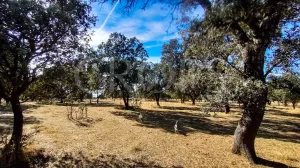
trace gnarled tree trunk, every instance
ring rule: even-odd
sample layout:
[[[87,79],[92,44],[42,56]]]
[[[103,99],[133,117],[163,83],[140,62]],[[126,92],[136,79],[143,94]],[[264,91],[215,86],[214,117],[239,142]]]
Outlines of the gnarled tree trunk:
[[[250,161],[254,163],[258,161],[255,150],[255,139],[261,123],[263,119],[265,107],[267,102],[267,87],[264,87],[265,83],[265,79],[263,67],[264,67],[264,54],[267,47],[261,44],[255,44],[246,44],[241,51],[245,61],[244,66],[245,78],[246,80],[257,81],[261,82],[264,85],[258,90],[260,91],[255,90],[255,96],[245,96],[243,101],[244,109],[242,116],[235,131],[232,152],[236,154],[240,154],[242,149],[244,151]]]

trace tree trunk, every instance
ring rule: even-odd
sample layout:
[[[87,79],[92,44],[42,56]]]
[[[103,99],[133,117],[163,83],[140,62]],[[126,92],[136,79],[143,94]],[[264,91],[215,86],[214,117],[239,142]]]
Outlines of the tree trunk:
[[[127,109],[129,109],[129,95],[124,92],[126,91],[122,91],[122,95],[125,107],[125,109],[129,110]]]
[[[181,96],[181,103],[184,103],[185,101],[185,95],[183,93]]]
[[[12,98],[12,102],[11,103],[14,115],[14,124],[12,138],[14,143],[15,159],[15,160],[17,164],[21,162],[22,160],[22,155],[21,142],[23,127],[23,118],[22,109],[20,103],[18,95],[17,97]]]
[[[294,110],[296,107],[296,101],[292,101],[292,104]]]
[[[80,98],[80,102],[83,102],[84,100],[84,96],[80,96],[79,100]]]
[[[129,105],[128,98],[124,97],[123,96],[124,106],[125,104],[125,109],[128,110],[129,109]]]
[[[249,89],[254,89],[251,96],[244,97],[243,101],[244,109],[242,116],[235,131],[233,143],[232,152],[236,154],[240,154],[242,149],[245,153],[250,162],[255,163],[258,161],[255,150],[255,139],[261,123],[263,119],[265,107],[267,102],[267,95],[268,91],[265,85],[264,66],[264,54],[266,50],[267,46],[262,44],[245,44],[242,49],[242,55],[244,59],[244,78],[249,81],[256,82],[260,82],[263,84],[257,88],[251,88],[252,86],[249,87]]]
[[[286,100],[284,100],[284,106],[288,106],[288,104]]]
[[[159,104],[160,97],[160,93],[156,93],[154,94],[157,106],[161,107],[160,106],[160,102]]]
[[[60,103],[63,103],[63,98],[60,98]]]
[[[195,105],[195,102],[196,98],[192,96],[189,97],[191,97],[192,105]]]
[[[259,102],[256,102],[244,103],[244,108],[245,108],[241,119],[239,122],[234,135],[234,141],[233,145],[232,152],[236,154],[240,154],[241,153],[241,149],[243,149],[246,154],[248,158],[251,162],[256,163],[257,159],[257,157],[255,151],[255,145],[254,147],[255,138],[257,134],[258,130],[263,118],[264,113],[265,103],[257,101]]]
[[[226,114],[230,112],[230,107],[228,103],[224,105],[225,109],[225,112]]]
[[[12,164],[13,166],[11,167],[28,167],[28,165],[26,165],[23,157],[21,139],[22,139],[23,127],[23,118],[22,109],[20,104],[19,97],[15,95],[13,95],[11,99],[11,104],[14,116],[13,129],[13,131],[12,136],[9,142],[6,146],[4,150],[3,149],[3,154],[6,158],[7,164]]]
[[[97,98],[96,96],[97,100],[97,105],[99,102],[98,90],[97,90],[96,94]]]

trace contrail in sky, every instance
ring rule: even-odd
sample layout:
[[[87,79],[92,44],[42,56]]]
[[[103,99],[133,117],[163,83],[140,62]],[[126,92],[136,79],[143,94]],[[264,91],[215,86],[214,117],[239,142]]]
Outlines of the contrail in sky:
[[[105,20],[101,26],[100,29],[101,31],[103,27],[104,27],[110,16],[115,9],[119,2],[119,0],[117,2],[107,16]]]

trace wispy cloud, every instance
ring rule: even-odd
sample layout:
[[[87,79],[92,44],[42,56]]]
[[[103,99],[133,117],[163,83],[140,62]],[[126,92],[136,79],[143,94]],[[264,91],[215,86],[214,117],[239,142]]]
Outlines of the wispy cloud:
[[[171,33],[176,31],[176,26],[172,24],[169,29],[171,19],[169,15],[168,16],[168,11],[164,10],[160,4],[156,4],[151,6],[151,7],[144,11],[138,10],[129,15],[122,14],[121,8],[116,7],[116,4],[113,8],[108,14],[103,24],[99,27],[94,28],[94,34],[92,38],[91,45],[94,46],[106,41],[111,33],[118,32],[123,34],[128,37],[136,37],[142,42],[146,42],[153,41],[157,43],[154,45],[161,45],[167,41],[171,38],[179,37],[177,33]],[[107,25],[105,27],[102,25]]]
[[[96,24],[96,27],[93,29],[94,33],[91,39],[90,45],[94,47],[98,46],[102,42],[106,42],[108,39],[110,34],[114,32],[118,32],[123,34],[127,37],[135,37],[145,44],[144,45],[149,54],[149,61],[156,63],[160,61],[160,57],[161,53],[162,45],[166,43],[171,39],[176,38],[180,38],[177,32],[175,22],[171,23],[171,18],[170,11],[166,10],[166,6],[162,4],[158,3],[154,4],[150,6],[145,10],[136,10],[129,13],[123,13],[122,8],[118,1],[115,5],[107,3],[101,5],[97,5],[97,3],[92,5],[93,9],[93,14],[97,15],[99,20]],[[196,13],[203,13],[203,9],[199,8],[200,9],[195,9]],[[191,16],[194,17],[195,16],[194,12]]]
[[[119,0],[118,0],[114,6],[105,19],[103,23],[100,28],[100,32],[102,29],[105,25],[113,12],[119,3]]]

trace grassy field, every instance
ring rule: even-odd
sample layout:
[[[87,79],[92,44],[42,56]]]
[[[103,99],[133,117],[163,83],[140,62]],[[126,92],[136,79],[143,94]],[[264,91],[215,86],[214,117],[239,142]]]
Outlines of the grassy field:
[[[300,167],[300,108],[293,109],[289,107],[271,105],[267,107],[267,111],[256,140],[256,146],[257,155],[265,161],[260,165],[251,165],[244,156],[235,155],[231,154],[232,136],[241,114],[241,109],[237,106],[232,106],[232,112],[228,114],[220,113],[215,116],[208,116],[199,110],[201,103],[194,106],[189,102],[182,104],[178,102],[161,102],[161,108],[156,107],[155,102],[144,101],[139,109],[133,110],[123,110],[121,100],[102,100],[100,103],[88,106],[88,118],[80,119],[72,119],[68,118],[66,106],[48,105],[42,105],[35,103],[25,103],[24,108],[25,125],[23,130],[27,136],[31,134],[26,147],[26,151],[34,164],[39,167],[85,167],[198,167]],[[0,133],[5,133],[4,127],[11,127],[11,115],[3,110],[0,117]],[[174,133],[174,125],[177,120],[180,128],[185,133]],[[143,117],[141,121],[138,117],[140,112]]]

